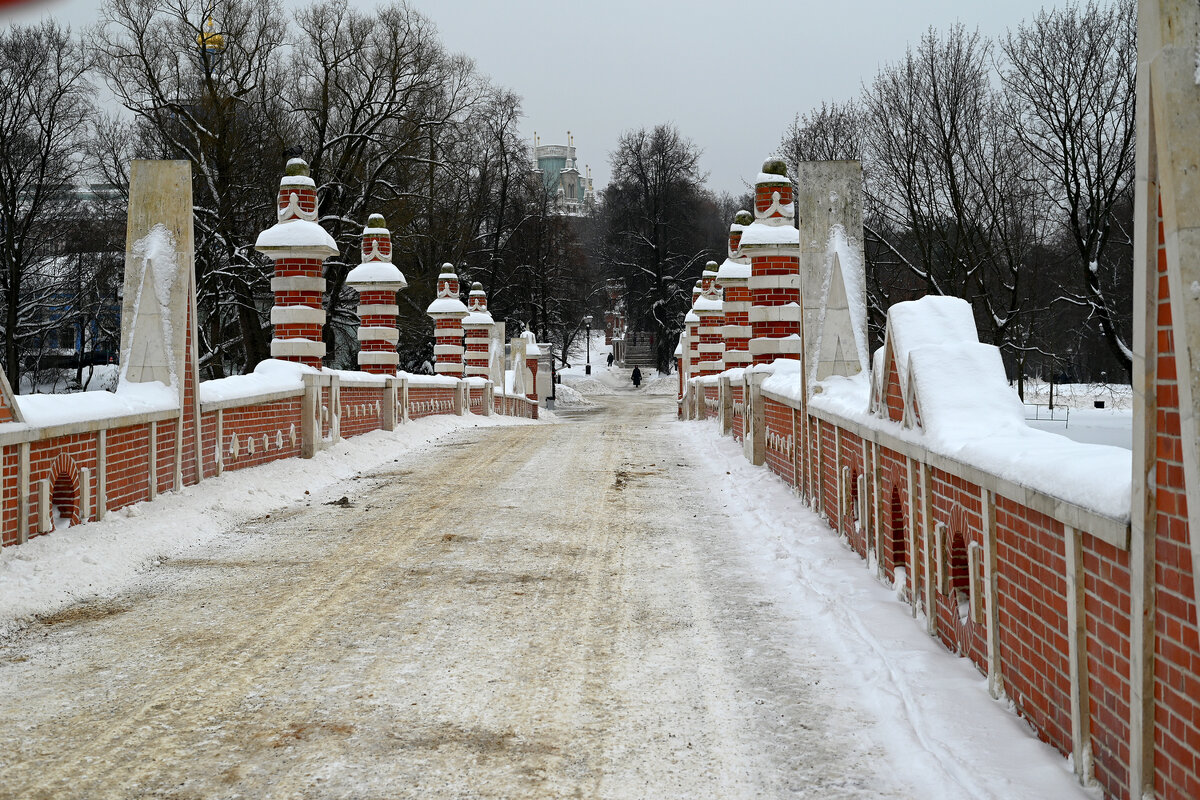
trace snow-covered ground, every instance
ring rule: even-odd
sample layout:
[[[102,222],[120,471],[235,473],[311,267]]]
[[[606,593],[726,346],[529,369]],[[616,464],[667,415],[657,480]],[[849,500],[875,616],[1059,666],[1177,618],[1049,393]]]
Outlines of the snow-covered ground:
[[[239,524],[309,499],[314,493],[402,455],[406,458],[421,452],[449,432],[465,428],[533,423],[509,417],[439,416],[424,418],[390,432],[379,431],[346,440],[310,459],[288,459],[241,471],[229,472],[177,493],[165,493],[151,503],[141,503],[110,513],[104,521],[74,527],[34,538],[22,546],[0,548],[0,637],[11,633],[35,616],[49,615],[71,604],[118,593],[162,560],[189,552],[201,552],[220,534]]]
[[[1100,383],[1094,384],[1054,384],[1053,389],[1054,409],[1049,408],[1051,389],[1049,384],[1039,381],[1027,381],[1025,385],[1025,401],[1027,421],[1031,427],[1060,434],[1079,442],[1118,446],[1128,449],[1132,448],[1132,387],[1128,385]],[[1097,402],[1103,403],[1104,408],[1095,408]]]

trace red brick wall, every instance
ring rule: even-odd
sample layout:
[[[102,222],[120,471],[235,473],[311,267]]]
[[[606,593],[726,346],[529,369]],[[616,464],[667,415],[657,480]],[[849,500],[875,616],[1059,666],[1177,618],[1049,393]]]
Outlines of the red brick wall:
[[[339,389],[341,407],[340,432],[343,437],[350,437],[381,429],[384,410],[384,397],[385,391],[383,387],[348,386],[344,384]]]
[[[1031,721],[1039,737],[1066,753],[1071,748],[1069,667],[1068,658],[1064,534],[1060,523],[1002,497],[996,497],[996,511],[998,607],[1001,656],[1004,667],[1006,691],[1019,712]]]
[[[223,439],[221,443],[222,464],[225,470],[243,469],[283,458],[298,457],[301,451],[301,397],[295,397],[264,404],[224,409],[223,414]],[[237,437],[238,451],[236,457],[232,455],[233,438]]]
[[[1159,209],[1157,269],[1158,313],[1156,336],[1156,457],[1153,482],[1157,500],[1154,578],[1156,597],[1154,671],[1155,693],[1154,735],[1156,752],[1155,789],[1159,798],[1200,798],[1200,638],[1197,633],[1197,611],[1193,593],[1193,567],[1189,543],[1188,513],[1183,464],[1175,347],[1167,272],[1168,264],[1160,201]]]
[[[1126,795],[1129,757],[1130,669],[1130,588],[1129,554],[1088,534],[1082,537],[1085,578],[1085,594],[1084,609],[1087,632],[1088,667],[1091,678],[1089,690],[1095,777],[1109,796],[1118,797]]]
[[[408,390],[409,406],[409,418],[414,419],[439,414],[453,413],[454,388],[447,386],[410,386]]]

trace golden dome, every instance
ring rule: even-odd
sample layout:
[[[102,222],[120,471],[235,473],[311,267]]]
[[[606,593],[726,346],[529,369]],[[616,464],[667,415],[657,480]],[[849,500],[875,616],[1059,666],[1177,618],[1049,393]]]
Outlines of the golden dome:
[[[225,45],[223,35],[215,31],[215,24],[211,16],[204,27],[204,31],[198,35],[196,41],[200,45],[209,53],[218,53],[224,50]]]

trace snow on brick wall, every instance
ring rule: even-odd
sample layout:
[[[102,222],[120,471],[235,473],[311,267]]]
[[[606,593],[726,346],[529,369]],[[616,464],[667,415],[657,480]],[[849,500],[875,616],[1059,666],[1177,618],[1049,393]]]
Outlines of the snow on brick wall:
[[[866,445],[852,423],[831,421],[830,415],[800,417],[796,402],[771,395],[763,395],[762,409],[766,432],[765,467],[789,484],[812,493],[812,504],[864,559],[869,549],[878,554],[881,578],[892,585],[903,566],[904,586],[899,595],[906,603],[915,598],[933,634],[947,650],[969,659],[983,675],[989,673],[988,620],[993,612],[997,623],[997,662],[1008,698],[1042,738],[1066,754],[1072,751],[1070,652],[1068,646],[1067,529],[1061,521],[995,492],[987,493],[979,483],[904,451],[903,437],[892,447],[873,441]],[[1129,740],[1130,596],[1129,551],[1086,531],[1079,531],[1083,600],[1079,610],[1090,693],[1088,702],[1095,778],[1110,796],[1126,797]],[[1178,659],[1198,651],[1186,638],[1195,628],[1195,608],[1172,604],[1185,592],[1179,591],[1160,610],[1160,647],[1168,650],[1177,636],[1186,640],[1172,651]],[[1190,728],[1179,734],[1183,720],[1160,712],[1160,747],[1182,765],[1191,761],[1196,739]],[[993,500],[996,549],[996,609],[987,608],[983,552],[988,540],[983,507],[985,494]],[[1200,684],[1176,662],[1170,675],[1176,684],[1200,698]],[[868,516],[860,521],[858,477],[866,474]],[[893,420],[902,416],[898,383],[892,389]],[[1178,571],[1169,578],[1178,587],[1190,586],[1190,574]],[[872,485],[867,457],[878,461],[878,486]],[[1171,558],[1177,562],[1187,553],[1185,537],[1171,544],[1181,550]],[[1181,783],[1187,791],[1166,791],[1165,796],[1193,796],[1187,777]],[[731,383],[729,403],[741,403],[741,387]],[[734,434],[740,434],[743,415],[733,416]],[[1164,481],[1181,475],[1168,469],[1160,474]],[[974,597],[970,577],[977,570]]]

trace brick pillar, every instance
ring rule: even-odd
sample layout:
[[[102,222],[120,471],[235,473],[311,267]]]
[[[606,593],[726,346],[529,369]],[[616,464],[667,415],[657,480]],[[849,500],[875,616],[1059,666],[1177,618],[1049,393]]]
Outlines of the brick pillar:
[[[748,348],[752,331],[749,320],[751,298],[748,282],[751,275],[750,259],[741,252],[740,245],[743,232],[754,220],[750,212],[742,210],[737,213],[729,229],[728,255],[717,271],[717,282],[723,292],[724,323],[721,331],[724,348],[724,364],[726,369],[746,366],[753,363]]]
[[[372,214],[362,235],[360,264],[347,274],[346,285],[359,292],[359,303],[357,311],[359,318],[358,336],[360,345],[358,363],[363,371],[374,374],[389,375],[395,374],[398,363],[397,343],[398,339],[396,293],[407,286],[404,276],[392,263],[392,242],[384,218],[378,214]]]
[[[701,296],[694,302],[692,311],[699,319],[696,330],[698,341],[695,349],[697,353],[697,375],[702,376],[713,375],[724,371],[722,329],[724,322],[724,314],[719,287],[716,280],[716,262],[708,262],[711,268],[704,271],[702,279],[703,290]]]
[[[437,283],[437,298],[427,307],[427,314],[435,320],[435,369],[437,373],[457,377],[463,377],[463,330],[460,323],[469,313],[467,308],[459,298],[459,280],[451,264],[445,263]]]
[[[306,162],[301,159],[290,159],[277,196],[277,224],[259,234],[255,247],[276,262],[272,284],[274,304],[270,314],[275,333],[271,345],[271,357],[319,368],[326,349],[322,336],[325,314],[323,303],[325,280],[322,274],[322,261],[338,254],[335,242],[316,222],[318,214],[316,189]]]
[[[802,320],[799,263],[799,234],[794,225],[794,189],[782,159],[767,159],[756,182],[755,195],[755,221],[743,230],[739,245],[751,260],[751,274],[748,282],[751,298],[749,317],[751,332],[749,350],[754,363],[769,363],[778,358],[802,359]]]
[[[472,284],[468,302],[469,313],[462,321],[465,344],[465,372],[467,376],[489,378],[489,349],[494,325],[494,321],[487,309],[486,295],[480,283],[476,282]]]

